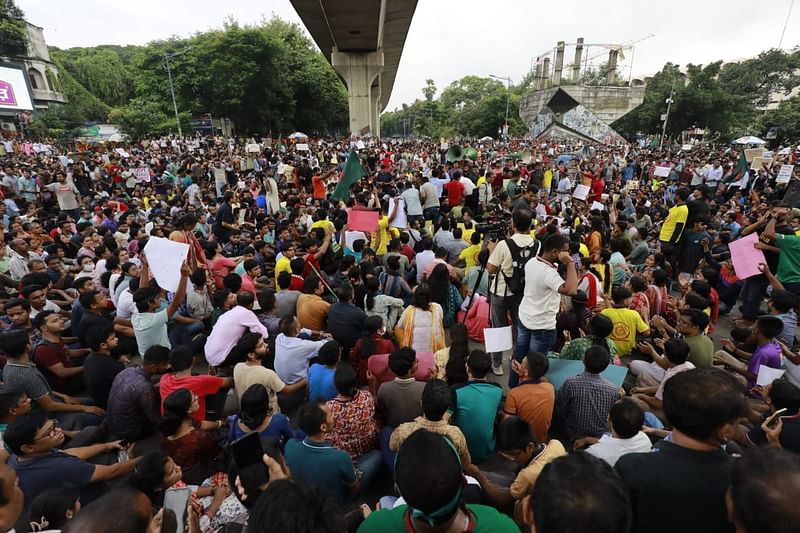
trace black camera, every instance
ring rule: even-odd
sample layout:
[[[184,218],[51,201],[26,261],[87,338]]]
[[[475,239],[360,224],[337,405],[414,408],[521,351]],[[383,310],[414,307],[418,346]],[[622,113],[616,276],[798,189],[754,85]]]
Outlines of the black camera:
[[[506,220],[502,219],[489,219],[487,222],[479,223],[475,225],[475,233],[483,235],[491,241],[497,241],[506,237],[508,228]]]

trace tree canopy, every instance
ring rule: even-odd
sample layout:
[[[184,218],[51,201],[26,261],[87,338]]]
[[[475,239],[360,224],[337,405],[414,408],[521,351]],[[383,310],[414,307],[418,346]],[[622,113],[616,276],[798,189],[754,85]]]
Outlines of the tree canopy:
[[[22,56],[27,55],[27,31],[23,13],[15,3],[14,0],[0,0],[0,56]]]
[[[191,114],[209,114],[216,117],[227,117],[234,121],[238,133],[273,131],[275,135],[298,130],[331,134],[347,127],[347,101],[345,88],[331,67],[298,26],[275,17],[252,26],[243,26],[229,19],[221,29],[199,33],[185,39],[176,38],[149,43],[145,46],[100,46],[88,48],[52,49],[51,56],[61,71],[64,90],[71,103],[79,105],[85,120],[106,120],[109,114],[132,136],[168,133],[176,130],[165,60],[168,55],[181,121],[187,131],[191,129]]]

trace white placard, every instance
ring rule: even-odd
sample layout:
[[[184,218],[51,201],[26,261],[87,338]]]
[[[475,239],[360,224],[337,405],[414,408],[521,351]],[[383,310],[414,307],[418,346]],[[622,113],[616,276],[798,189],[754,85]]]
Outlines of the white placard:
[[[794,169],[794,165],[782,165],[780,169],[776,179],[776,183],[788,183],[792,176]]]
[[[578,184],[574,190],[572,196],[577,199],[585,201],[590,191],[590,187],[586,185]]]
[[[756,384],[762,386],[766,386],[772,384],[773,381],[782,377],[785,372],[785,369],[775,369],[763,364],[759,366],[759,370],[757,376]]]
[[[671,171],[671,167],[660,166],[656,166],[654,173],[654,176],[659,177],[669,177]]]
[[[261,151],[261,148],[259,144],[255,143],[251,143],[246,145],[246,151],[249,153],[257,153]]]
[[[590,209],[591,210],[597,209],[598,210],[605,210],[605,205],[597,201],[594,201],[591,206]]]
[[[130,156],[130,154],[122,148],[116,148],[115,151],[121,156],[125,158],[131,157]]]
[[[296,145],[296,149],[299,151],[309,151],[309,145],[306,143],[299,143]]]
[[[404,201],[401,197],[396,200],[398,203],[398,207],[395,216],[390,225],[392,227],[405,229],[408,225],[407,216],[405,208]],[[390,215],[394,209],[395,199],[390,197],[388,211]]]
[[[150,237],[144,249],[144,253],[147,259],[150,271],[160,287],[171,292],[177,291],[181,276],[180,270],[183,263],[186,259],[190,248],[188,244],[172,241],[166,238]]]
[[[360,231],[347,231],[345,235],[345,243],[348,248],[353,249],[353,244],[358,240],[364,240],[366,245],[369,241],[365,233]]]
[[[150,173],[148,168],[142,167],[132,168],[131,171],[136,178],[137,182],[147,181],[147,182],[151,181]]]
[[[366,146],[362,140],[358,140],[356,143],[356,149],[361,150],[365,149]]]
[[[512,349],[513,345],[512,330],[512,326],[505,326],[507,327],[493,328],[484,328],[485,348],[487,353],[500,352]]]

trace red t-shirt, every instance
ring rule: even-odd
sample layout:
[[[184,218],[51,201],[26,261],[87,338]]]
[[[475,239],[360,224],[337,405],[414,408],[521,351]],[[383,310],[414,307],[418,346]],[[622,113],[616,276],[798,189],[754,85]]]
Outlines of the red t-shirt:
[[[313,192],[313,198],[321,200],[325,198],[325,185],[323,179],[317,175],[312,176]]]
[[[304,277],[292,274],[290,283],[289,290],[296,290],[302,292],[304,283]]]
[[[409,262],[413,261],[415,258],[415,253],[413,248],[408,244],[404,244],[401,246],[400,253],[402,254],[408,258]]]
[[[455,206],[459,205],[463,198],[464,194],[464,185],[458,181],[452,179],[443,186],[447,190],[448,201],[451,206]]]
[[[206,416],[206,396],[216,394],[220,389],[224,381],[223,378],[205,375],[176,378],[174,374],[166,374],[161,378],[159,387],[161,399],[161,414],[164,414],[163,404],[166,397],[173,392],[179,389],[184,388],[188,389],[194,393],[199,397],[198,402],[199,409],[191,415],[193,418],[200,421],[204,420]]]
[[[64,392],[65,386],[64,380],[49,370],[49,368],[61,362],[67,369],[72,366],[66,352],[65,344],[63,341],[57,344],[46,342],[39,344],[34,351],[33,359],[41,373],[42,373],[53,390],[60,392]]]

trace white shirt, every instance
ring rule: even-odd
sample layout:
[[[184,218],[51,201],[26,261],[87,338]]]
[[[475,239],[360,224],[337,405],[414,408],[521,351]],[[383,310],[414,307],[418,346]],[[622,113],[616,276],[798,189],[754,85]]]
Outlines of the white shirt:
[[[706,183],[718,183],[722,178],[723,173],[723,169],[721,166],[716,168],[712,166],[708,168],[706,175]]]
[[[118,318],[130,319],[136,309],[135,303],[133,299],[133,294],[129,289],[125,289],[120,295],[117,302],[116,313]]]
[[[476,187],[475,183],[469,178],[465,176],[462,176],[459,181],[464,185],[464,192],[465,196],[470,196],[474,191]]]
[[[655,399],[663,400],[663,393],[665,385],[670,378],[681,372],[688,370],[694,369],[695,367],[691,362],[687,361],[683,363],[670,368],[666,370],[663,378],[655,394]]]
[[[317,355],[319,350],[328,340],[315,341],[302,339],[298,337],[288,337],[282,333],[276,337],[275,346],[275,359],[274,363],[275,371],[283,382],[291,385],[307,377],[308,367],[308,361]],[[304,329],[300,332],[310,334],[310,330]]]
[[[523,298],[519,310],[519,320],[528,330],[554,330],[556,326],[556,316],[560,308],[561,294],[557,291],[565,282],[558,273],[557,267],[536,256],[536,258],[529,259],[525,266],[525,285]]]
[[[628,439],[616,438],[607,434],[602,436],[598,442],[586,449],[587,453],[605,461],[612,467],[614,467],[619,458],[630,453],[646,453],[651,451],[652,445],[648,436],[640,430],[636,435]]]

